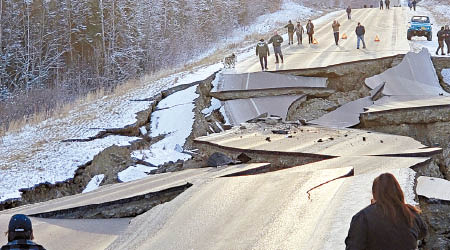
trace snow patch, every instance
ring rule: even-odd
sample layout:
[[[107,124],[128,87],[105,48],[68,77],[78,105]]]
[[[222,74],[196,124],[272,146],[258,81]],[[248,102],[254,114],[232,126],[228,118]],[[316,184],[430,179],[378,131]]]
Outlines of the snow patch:
[[[105,176],[103,175],[105,174],[101,174],[93,177],[87,185],[85,189],[81,192],[84,193],[85,193],[93,191],[99,188],[99,187]]]
[[[206,116],[210,116],[213,111],[221,108],[222,106],[222,105],[221,101],[215,98],[212,98],[210,102],[210,106],[209,107],[202,110],[202,113]]]
[[[151,167],[143,165],[135,165],[137,166],[132,166],[118,173],[118,177],[119,181],[124,182],[128,182],[140,179],[147,177],[149,173],[153,170],[158,169],[155,167]]]
[[[444,82],[448,85],[450,85],[450,68],[446,69],[443,69],[441,72],[443,79]]]

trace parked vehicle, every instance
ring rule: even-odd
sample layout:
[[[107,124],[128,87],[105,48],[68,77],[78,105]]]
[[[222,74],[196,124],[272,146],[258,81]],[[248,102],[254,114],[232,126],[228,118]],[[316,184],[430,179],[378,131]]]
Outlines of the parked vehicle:
[[[407,39],[410,40],[414,36],[426,36],[428,41],[432,41],[432,25],[430,22],[430,18],[427,16],[413,16],[410,22],[409,23],[410,25],[407,32]]]

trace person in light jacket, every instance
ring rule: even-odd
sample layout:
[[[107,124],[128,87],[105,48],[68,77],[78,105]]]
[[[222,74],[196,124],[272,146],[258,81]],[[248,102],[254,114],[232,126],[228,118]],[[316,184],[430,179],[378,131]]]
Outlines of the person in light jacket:
[[[303,27],[300,23],[301,22],[297,22],[297,26],[296,26],[294,31],[295,31],[297,39],[298,45],[302,44],[302,36],[304,32],[304,28]]]

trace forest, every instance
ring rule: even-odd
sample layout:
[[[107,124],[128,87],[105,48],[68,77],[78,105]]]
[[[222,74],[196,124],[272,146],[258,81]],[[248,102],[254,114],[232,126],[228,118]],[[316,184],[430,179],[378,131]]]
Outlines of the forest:
[[[15,119],[51,108],[58,104],[68,102],[95,89],[102,88],[109,89],[124,81],[163,69],[182,65],[210,50],[219,42],[225,40],[232,30],[249,24],[258,16],[276,11],[280,8],[282,0],[75,0],[0,0],[0,127]]]

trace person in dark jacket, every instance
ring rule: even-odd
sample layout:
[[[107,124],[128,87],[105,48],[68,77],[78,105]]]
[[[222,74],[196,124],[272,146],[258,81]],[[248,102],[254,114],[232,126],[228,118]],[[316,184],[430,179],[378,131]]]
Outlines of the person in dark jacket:
[[[439,30],[437,34],[438,40],[438,47],[436,51],[436,55],[438,55],[439,49],[441,49],[441,55],[445,55],[444,50],[444,44],[445,34],[444,25],[443,27],[442,25],[441,30]]]
[[[386,9],[390,9],[390,0],[385,0],[385,3]]]
[[[450,29],[449,25],[445,25],[444,36],[444,40],[446,44],[447,48],[447,53],[449,56],[450,52]]]
[[[31,220],[27,216],[23,214],[17,214],[12,216],[10,220],[7,234],[8,236],[8,241],[7,245],[2,246],[0,250],[46,250],[43,246],[37,244],[32,241],[34,239]]]
[[[295,26],[292,23],[290,19],[288,23],[286,26],[283,26],[288,29],[288,34],[289,40],[288,44],[293,44],[293,39]]]
[[[308,20],[306,27],[306,29],[309,39],[309,44],[313,43],[314,26],[311,20]]]
[[[412,1],[412,5],[415,12],[416,10],[416,8],[417,2],[418,1],[414,0]]]
[[[274,52],[276,58],[276,62],[274,63],[279,63],[278,55],[281,59],[281,62],[284,63],[284,60],[283,55],[281,49],[281,45],[283,41],[283,38],[279,35],[278,35],[277,31],[275,31],[273,36],[269,39],[268,43],[271,44],[271,43],[273,44]]]
[[[358,22],[358,24],[355,30],[357,37],[357,49],[359,49],[360,45],[360,41],[362,41],[363,45],[363,49],[367,47],[366,46],[364,39],[365,30],[364,26],[359,23],[361,22]]]
[[[383,10],[383,0],[380,0],[380,10]]]
[[[339,29],[340,25],[338,21],[336,20],[334,20],[332,26],[335,42],[336,46],[338,46],[339,36]]]
[[[347,15],[349,20],[351,19],[351,8],[349,5],[346,10]]]
[[[304,32],[304,28],[303,27],[300,23],[301,22],[297,22],[297,25],[294,31],[296,34],[297,39],[298,43],[298,45],[302,44],[302,36]]]
[[[267,44],[264,40],[265,39],[260,39],[256,47],[256,55],[259,56],[260,63],[262,68],[262,71],[267,70],[268,70],[267,61],[268,56],[270,56],[269,48]]]
[[[363,209],[353,216],[347,236],[345,240],[346,250],[379,250],[383,249],[408,250],[417,249],[417,241],[423,239],[427,233],[427,227],[419,215],[420,211],[411,205],[405,203],[404,195],[398,182],[392,174],[388,173],[383,173],[374,180],[372,187],[372,193],[373,195],[372,204]]]

